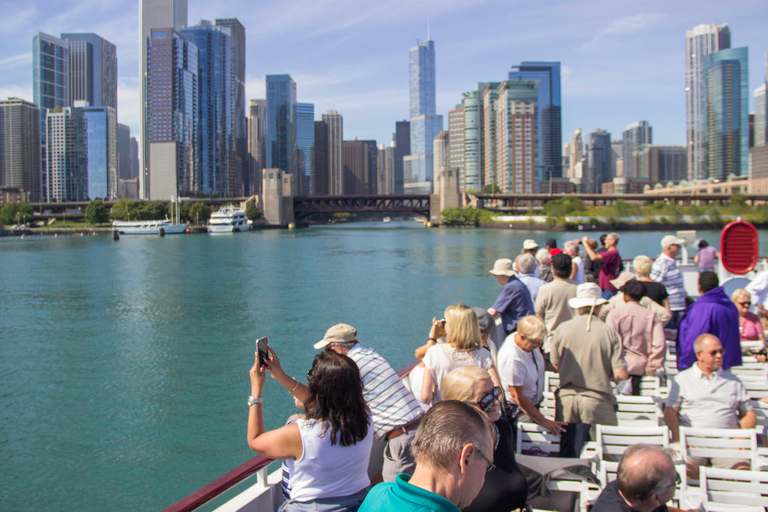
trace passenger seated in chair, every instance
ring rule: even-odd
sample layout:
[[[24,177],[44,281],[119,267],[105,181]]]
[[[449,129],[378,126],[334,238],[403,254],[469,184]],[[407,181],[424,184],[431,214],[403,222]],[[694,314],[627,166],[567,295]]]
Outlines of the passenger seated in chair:
[[[695,355],[698,361],[690,368],[675,375],[672,383],[664,412],[664,419],[672,434],[673,440],[679,440],[679,426],[702,428],[754,429],[756,423],[756,416],[746,389],[738,378],[729,372],[722,369],[724,350],[718,338],[711,334],[702,334],[695,339],[694,346]],[[738,458],[717,458],[689,457],[689,467],[688,471],[692,478],[696,478],[699,465],[710,465],[720,468],[749,469],[749,464]]]
[[[619,465],[616,480],[607,485],[593,506],[590,512],[667,512],[669,508],[664,504],[673,497],[679,477],[668,449],[646,444],[635,444],[626,450]]]

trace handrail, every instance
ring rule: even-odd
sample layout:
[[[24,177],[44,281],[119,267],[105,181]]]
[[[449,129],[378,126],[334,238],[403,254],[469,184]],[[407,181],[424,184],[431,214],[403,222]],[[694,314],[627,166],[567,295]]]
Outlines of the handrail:
[[[266,467],[274,461],[262,455],[258,455],[245,463],[232,470],[167,508],[162,512],[191,512],[217,497],[241,482],[255,473],[259,470]]]
[[[266,467],[275,461],[262,455],[258,455],[196,491],[174,504],[163,510],[163,512],[191,512],[232,488],[261,469]],[[413,368],[422,361],[416,360],[396,373],[401,379],[408,375]]]

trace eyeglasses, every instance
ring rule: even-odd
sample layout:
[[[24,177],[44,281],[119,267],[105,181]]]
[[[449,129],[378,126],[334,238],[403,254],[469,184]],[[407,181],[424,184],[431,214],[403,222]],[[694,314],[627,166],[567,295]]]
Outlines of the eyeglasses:
[[[652,494],[660,494],[673,487],[677,487],[681,482],[681,478],[679,472],[677,475],[676,473],[675,481],[665,486],[659,487],[657,491]]]
[[[494,387],[491,392],[482,397],[478,402],[470,402],[471,404],[476,405],[483,411],[488,411],[492,408],[496,401],[501,400],[501,389],[498,387]]]
[[[751,302],[740,302],[736,304],[738,304],[743,307],[749,307],[751,306]]]
[[[490,472],[494,469],[496,468],[495,464],[490,461],[479,449],[476,445],[475,449],[478,454],[487,462],[488,466],[486,470],[486,474]]]
[[[709,355],[713,357],[717,355],[721,355],[724,354],[725,350],[723,349],[719,349],[717,350],[713,350],[708,352]]]

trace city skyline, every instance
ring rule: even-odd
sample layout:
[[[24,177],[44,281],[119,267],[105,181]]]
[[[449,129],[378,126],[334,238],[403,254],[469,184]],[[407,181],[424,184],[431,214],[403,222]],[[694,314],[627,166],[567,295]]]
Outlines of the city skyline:
[[[431,39],[437,43],[437,113],[444,116],[461,101],[461,92],[475,88],[478,81],[504,80],[511,66],[527,60],[549,60],[562,62],[563,141],[569,140],[577,127],[587,133],[599,127],[618,134],[626,124],[644,118],[654,126],[655,140],[663,144],[683,144],[685,136],[685,32],[702,23],[730,24],[734,47],[750,47],[750,92],[760,85],[768,46],[761,21],[768,12],[766,2],[744,1],[726,6],[711,2],[682,2],[672,5],[652,1],[630,9],[597,0],[574,5],[559,3],[545,7],[517,4],[506,13],[486,13],[479,2],[428,2],[415,8],[395,1],[356,7],[350,16],[350,3],[343,1],[327,3],[296,1],[285,3],[265,3],[254,9],[243,2],[232,2],[225,8],[190,1],[187,9],[190,23],[203,19],[238,17],[247,32],[246,98],[264,98],[266,74],[290,74],[297,83],[299,101],[315,103],[317,113],[335,109],[345,116],[345,136],[390,143],[395,122],[409,118],[407,51],[427,34],[427,17],[431,18]],[[136,6],[85,2],[65,6],[46,2],[30,2],[12,13],[12,19],[2,37],[5,51],[0,57],[0,68],[6,78],[0,88],[0,97],[16,96],[32,101],[31,55],[29,41],[39,31],[52,33],[93,32],[117,45],[119,68],[119,121],[138,135],[138,19]],[[299,35],[283,45],[274,43],[281,35],[295,34]]]

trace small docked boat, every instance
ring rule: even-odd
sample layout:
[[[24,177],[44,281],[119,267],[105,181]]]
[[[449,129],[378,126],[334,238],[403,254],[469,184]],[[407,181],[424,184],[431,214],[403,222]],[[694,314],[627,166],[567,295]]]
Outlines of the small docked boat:
[[[113,230],[121,234],[129,235],[138,234],[151,234],[155,235],[162,234],[184,234],[188,226],[188,223],[174,223],[168,219],[163,220],[127,221],[113,221]]]
[[[250,230],[251,226],[244,211],[240,210],[235,207],[231,206],[225,206],[218,211],[212,214],[209,222],[208,233],[230,233]]]

